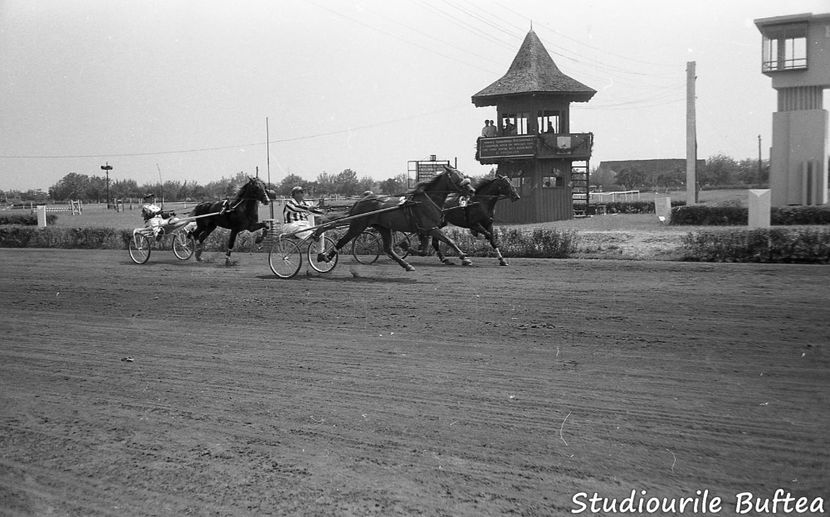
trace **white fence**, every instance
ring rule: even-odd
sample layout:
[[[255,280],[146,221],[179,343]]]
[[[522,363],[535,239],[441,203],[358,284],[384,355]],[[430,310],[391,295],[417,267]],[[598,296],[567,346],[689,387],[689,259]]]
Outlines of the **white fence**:
[[[590,195],[591,199],[590,200],[592,204],[625,201],[640,201],[640,190],[628,190],[626,191],[600,192],[591,192]]]

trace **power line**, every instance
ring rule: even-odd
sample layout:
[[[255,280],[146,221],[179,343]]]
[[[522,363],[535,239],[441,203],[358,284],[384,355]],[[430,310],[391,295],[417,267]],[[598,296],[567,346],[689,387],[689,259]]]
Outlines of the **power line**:
[[[133,157],[196,153],[217,151],[259,146],[270,144],[293,142],[343,134],[389,125],[462,109],[461,105],[456,104],[428,112],[357,126],[307,135],[270,140],[259,142],[232,145],[176,150],[133,153],[111,153],[76,155],[0,155],[0,159],[63,159]],[[463,109],[469,108],[465,103]]]
[[[442,52],[432,49],[421,44],[402,37],[398,35],[364,22],[358,19],[312,1],[309,1],[312,5],[357,24],[408,44],[450,60],[461,63],[467,66],[481,70],[490,73],[494,73],[493,71],[476,65],[466,61],[460,60]]]

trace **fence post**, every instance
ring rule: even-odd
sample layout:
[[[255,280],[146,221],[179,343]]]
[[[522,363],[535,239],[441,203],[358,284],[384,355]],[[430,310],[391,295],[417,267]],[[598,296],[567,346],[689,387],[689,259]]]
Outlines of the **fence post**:
[[[748,200],[748,225],[750,229],[765,228],[769,228],[771,220],[771,200],[770,189],[750,189]]]
[[[47,226],[46,217],[46,205],[38,205],[36,208],[37,213],[38,227],[40,228],[44,228]]]

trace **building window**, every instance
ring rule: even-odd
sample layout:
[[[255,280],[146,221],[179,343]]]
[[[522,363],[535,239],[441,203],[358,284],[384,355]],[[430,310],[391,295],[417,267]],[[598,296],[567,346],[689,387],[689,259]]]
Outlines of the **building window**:
[[[502,123],[501,132],[503,136],[524,135],[528,134],[528,113],[524,112],[517,113],[506,113],[502,115]]]
[[[537,112],[537,125],[539,133],[560,133],[560,111],[550,111],[546,110]]]
[[[764,31],[762,55],[762,72],[769,72],[791,70],[802,70],[808,68],[807,55],[807,42],[806,38],[807,28],[806,24],[797,24],[771,28]]]

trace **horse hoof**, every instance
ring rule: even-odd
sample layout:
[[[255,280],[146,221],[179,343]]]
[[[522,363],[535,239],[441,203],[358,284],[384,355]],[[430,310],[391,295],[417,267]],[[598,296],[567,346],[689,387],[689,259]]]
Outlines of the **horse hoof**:
[[[446,265],[455,265],[453,261],[447,258],[446,258],[441,261],[441,262]]]
[[[470,266],[472,265],[472,261],[468,260],[464,260],[463,262],[462,260],[462,266]]]
[[[411,265],[407,265],[405,268],[405,270],[411,272],[411,271],[415,271],[415,268],[412,266]]]
[[[500,261],[500,265],[503,266],[507,266],[509,265],[508,262],[504,261]]]

